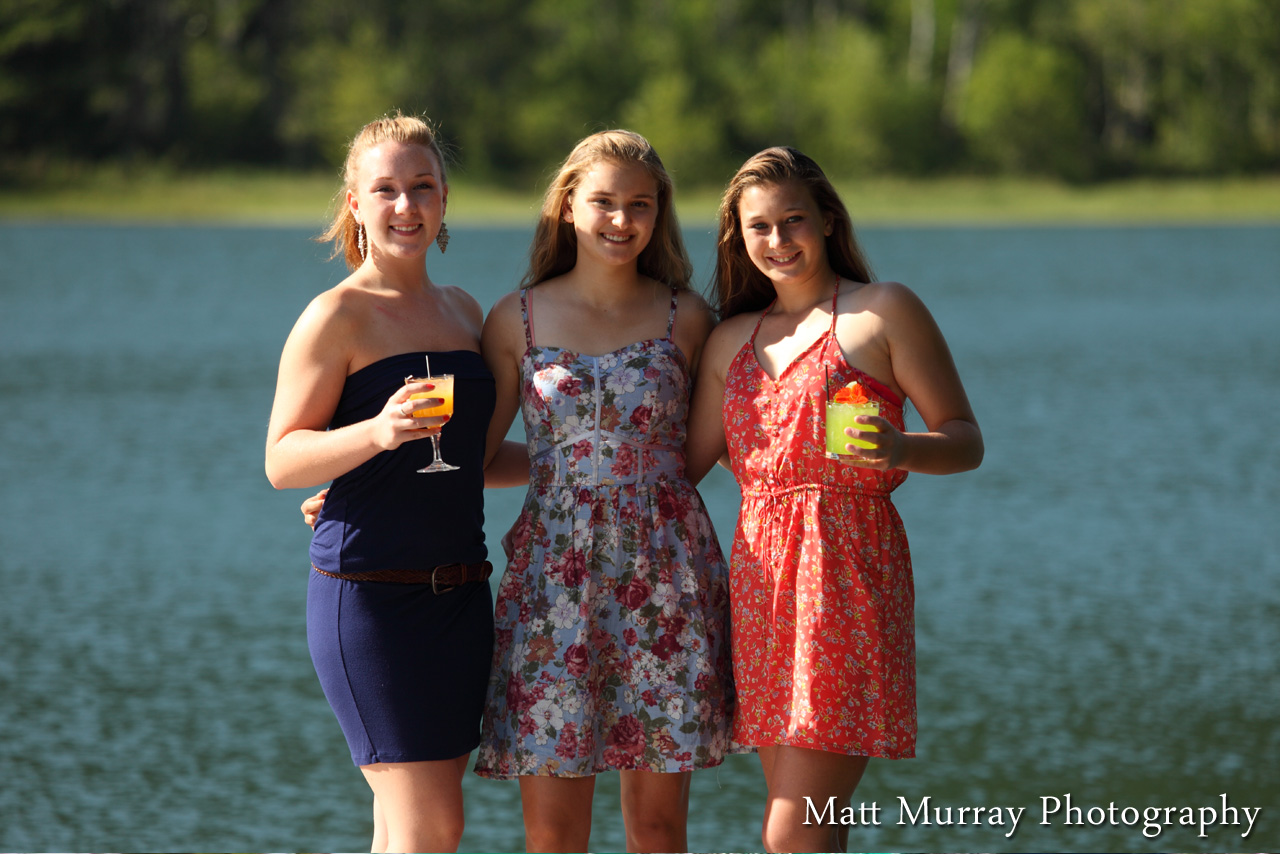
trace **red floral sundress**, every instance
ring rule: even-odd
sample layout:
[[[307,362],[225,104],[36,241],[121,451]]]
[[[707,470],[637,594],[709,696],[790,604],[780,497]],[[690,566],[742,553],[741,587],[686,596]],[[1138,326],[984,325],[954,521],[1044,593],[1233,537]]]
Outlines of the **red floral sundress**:
[[[773,381],[761,366],[754,347],[760,324],[733,360],[727,374],[723,414],[732,467],[743,496],[730,567],[733,669],[739,702],[732,737],[739,744],[753,746],[797,746],[847,754],[894,758],[913,757],[916,739],[914,593],[907,537],[889,494],[906,479],[906,471],[861,469],[825,457],[825,405],[828,394],[856,379],[880,405],[883,417],[903,429],[902,403],[890,389],[847,363],[835,337],[835,299],[830,328]]]

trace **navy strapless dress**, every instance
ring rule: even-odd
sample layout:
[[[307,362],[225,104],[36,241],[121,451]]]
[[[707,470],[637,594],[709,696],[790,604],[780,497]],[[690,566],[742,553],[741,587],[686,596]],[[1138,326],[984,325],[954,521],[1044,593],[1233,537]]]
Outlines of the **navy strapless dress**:
[[[453,759],[477,747],[493,644],[492,597],[488,582],[470,583],[436,596],[429,585],[347,580],[311,572],[307,600],[308,645],[319,680],[346,738],[355,764]],[[316,525],[310,551],[312,565],[331,574],[392,569],[426,569],[450,563],[479,563],[487,558],[483,527],[483,459],[486,434],[495,399],[494,380],[479,354],[470,351],[430,352],[432,373],[455,375],[455,413],[441,434],[442,457],[460,470],[428,474],[416,473],[433,458],[429,439],[417,440],[380,454],[333,482]],[[407,376],[425,373],[424,353],[408,353],[383,359],[348,376],[331,428],[363,421],[378,413]]]

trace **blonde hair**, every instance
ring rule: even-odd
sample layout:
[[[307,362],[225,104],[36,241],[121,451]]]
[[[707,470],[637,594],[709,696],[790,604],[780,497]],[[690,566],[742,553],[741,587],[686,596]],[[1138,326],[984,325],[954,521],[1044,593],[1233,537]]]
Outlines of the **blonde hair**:
[[[637,269],[640,274],[679,289],[687,289],[692,275],[692,266],[687,254],[673,205],[674,185],[654,148],[641,135],[625,130],[608,130],[591,135],[578,142],[561,166],[545,193],[530,252],[529,268],[520,284],[520,288],[527,288],[568,272],[575,266],[577,258],[576,234],[572,224],[564,221],[563,214],[575,191],[590,168],[603,160],[619,164],[641,164],[657,184],[657,215],[652,236],[637,260]]]
[[[334,198],[332,220],[326,231],[315,239],[319,242],[334,244],[330,259],[342,255],[349,269],[354,270],[363,264],[363,259],[359,247],[359,227],[346,201],[346,193],[356,188],[356,169],[359,158],[370,149],[387,142],[422,146],[433,153],[439,166],[441,179],[447,184],[445,156],[437,132],[425,117],[407,116],[397,111],[365,125],[349,144],[343,171],[343,185]]]
[[[821,212],[831,217],[833,229],[824,242],[829,263],[837,275],[859,282],[871,282],[874,277],[869,264],[854,235],[851,218],[833,185],[815,161],[793,147],[773,147],[760,152],[748,159],[729,182],[722,197],[719,209],[716,265],[712,280],[713,287],[712,300],[721,320],[742,313],[766,308],[777,295],[772,283],[750,260],[742,234],[740,204],[743,191],[752,186],[793,182],[808,191]]]

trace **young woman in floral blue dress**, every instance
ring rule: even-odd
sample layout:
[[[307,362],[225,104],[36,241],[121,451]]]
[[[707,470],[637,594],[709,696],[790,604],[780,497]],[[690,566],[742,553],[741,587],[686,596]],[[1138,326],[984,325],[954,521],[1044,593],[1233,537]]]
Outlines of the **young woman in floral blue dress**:
[[[520,289],[498,300],[486,320],[481,347],[496,380],[497,404],[490,426],[490,445],[496,447],[520,409],[524,418],[531,466],[529,491],[511,535],[509,564],[497,594],[495,654],[475,771],[484,778],[519,778],[528,851],[588,850],[595,774],[619,770],[628,851],[684,851],[690,771],[720,764],[729,747],[733,697],[729,658],[727,570],[708,515],[684,470],[684,444],[692,378],[714,318],[703,300],[688,288],[691,270],[672,205],[672,182],[656,153],[642,137],[623,130],[590,135],[574,148],[546,193],[531,252],[531,265]]]

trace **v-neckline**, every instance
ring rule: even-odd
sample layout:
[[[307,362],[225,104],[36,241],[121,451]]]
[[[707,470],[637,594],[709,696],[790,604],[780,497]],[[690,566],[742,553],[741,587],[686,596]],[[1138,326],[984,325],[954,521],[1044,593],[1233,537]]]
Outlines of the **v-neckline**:
[[[774,384],[779,384],[793,367],[807,357],[812,350],[819,344],[825,342],[833,330],[835,319],[835,302],[839,292],[839,278],[837,278],[837,288],[832,300],[831,317],[827,324],[826,330],[790,360],[778,373],[776,378],[772,376],[760,357],[760,352],[757,348],[757,341],[759,332],[764,320],[776,305],[776,298],[767,306],[757,323],[748,343],[757,366],[767,379]]]
[[[785,365],[775,378],[771,375],[761,360],[756,346],[759,329],[774,303],[771,303],[765,310],[750,338],[744,345],[744,349],[749,348],[757,369],[770,384],[775,389],[782,384],[788,373],[798,364],[807,358],[818,344],[825,344],[834,331],[834,303],[832,314],[832,322],[827,329]],[[851,364],[845,356],[843,351],[837,346],[837,350],[841,364],[872,386],[877,393],[887,402],[899,408],[903,407],[903,400],[886,385],[863,370]]]
[[[828,332],[825,332],[809,344],[780,370],[776,378],[771,375],[765,366],[756,347],[755,335],[750,343],[752,355],[758,368],[769,381],[775,385],[781,383],[792,368],[806,358],[815,347],[826,340]]]

